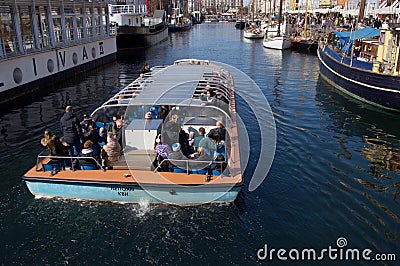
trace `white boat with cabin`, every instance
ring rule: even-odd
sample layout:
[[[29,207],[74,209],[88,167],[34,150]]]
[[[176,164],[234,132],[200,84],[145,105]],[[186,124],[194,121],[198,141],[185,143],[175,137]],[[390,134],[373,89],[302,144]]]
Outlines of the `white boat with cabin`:
[[[118,50],[126,50],[151,47],[167,39],[168,35],[168,26],[166,12],[163,10],[155,10],[153,14],[149,15],[144,1],[126,1],[126,4],[109,4],[108,9],[109,7],[110,22],[113,28],[115,27],[117,38],[116,36]]]

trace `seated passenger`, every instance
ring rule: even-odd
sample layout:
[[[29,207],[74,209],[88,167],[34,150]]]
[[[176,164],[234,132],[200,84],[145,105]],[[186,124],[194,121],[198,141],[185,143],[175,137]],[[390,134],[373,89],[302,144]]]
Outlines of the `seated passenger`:
[[[73,161],[74,169],[79,169],[79,166],[84,165],[88,165],[88,164],[97,166],[97,164],[99,160],[99,154],[92,149],[93,144],[91,140],[88,140],[84,142],[83,148],[77,157],[81,157],[79,158],[78,158]]]
[[[168,155],[168,159],[170,160],[170,169],[171,169],[175,166],[186,169],[186,162],[182,160],[187,160],[187,156],[186,158],[181,151],[181,145],[178,143],[174,143],[172,146],[172,153]],[[177,160],[179,161],[176,161]]]
[[[163,161],[164,160],[168,158],[168,155],[172,153],[171,149],[168,144],[163,143],[161,137],[157,137],[156,142],[157,143],[155,147],[156,156],[154,161],[153,162],[154,169],[158,167],[157,171],[168,171],[169,167],[169,164],[166,162],[162,163]],[[162,164],[162,165],[159,164],[163,163]]]
[[[84,144],[87,140],[90,140],[92,143],[92,149],[98,154],[100,154],[100,147],[99,142],[102,142],[102,140],[98,132],[95,128],[94,125],[90,124],[89,126],[88,124],[87,130],[83,135],[83,140]]]
[[[53,135],[51,131],[49,130],[45,130],[44,133],[43,137],[41,140],[41,144],[49,151],[51,156],[64,156],[68,153],[66,153],[66,149],[65,147],[56,135]]]
[[[163,105],[162,104],[160,113],[160,117],[162,120],[166,120],[165,119],[167,116],[169,112],[168,107],[169,106]]]
[[[207,153],[203,147],[199,147],[197,151],[197,152],[194,153],[190,155],[190,159],[193,159],[199,161],[210,161],[212,160],[212,156],[211,156]]]
[[[207,168],[210,164],[212,160],[212,157],[208,154],[207,153],[204,148],[200,147],[199,147],[196,153],[190,155],[190,159],[193,159],[194,161],[193,163],[191,160],[190,165],[190,167],[193,169],[202,169]]]
[[[208,155],[213,155],[214,151],[216,151],[217,147],[216,142],[213,138],[214,136],[210,133],[202,139],[199,144],[199,148],[202,147]]]
[[[199,144],[202,139],[204,138],[205,134],[205,129],[202,127],[200,127],[198,131],[199,135],[194,138],[194,145],[193,143],[195,151],[199,148]]]
[[[84,115],[84,119],[80,122],[83,133],[86,133],[88,130],[89,125],[95,126],[95,124],[91,117],[85,114]]]
[[[222,154],[218,154],[215,160],[211,165],[209,169],[209,174],[212,174],[212,171],[215,170],[219,172],[219,173],[223,173],[223,172],[227,166],[227,163],[225,162],[225,158]]]
[[[101,142],[105,143],[107,140],[107,132],[105,128],[106,127],[101,127],[99,130],[99,142]]]
[[[182,128],[181,128],[179,132],[179,143],[181,147],[182,153],[186,156],[190,155],[189,154],[189,147],[188,140],[189,136],[187,132]]]
[[[202,92],[199,99],[203,101],[202,105],[217,105],[217,99],[214,92],[211,90],[207,90],[206,95],[203,93]]]
[[[191,154],[195,152],[194,143],[194,136],[195,136],[193,131],[191,131],[190,133],[189,131],[188,144],[188,154]]]
[[[216,125],[215,131],[218,137],[218,138],[217,142],[224,141],[225,141],[226,131],[226,130],[222,122],[217,120]]]
[[[111,169],[118,160],[121,153],[121,147],[117,140],[115,135],[110,132],[108,134],[107,140],[107,144],[105,144],[102,148],[100,156],[101,156],[102,162],[103,165]]]

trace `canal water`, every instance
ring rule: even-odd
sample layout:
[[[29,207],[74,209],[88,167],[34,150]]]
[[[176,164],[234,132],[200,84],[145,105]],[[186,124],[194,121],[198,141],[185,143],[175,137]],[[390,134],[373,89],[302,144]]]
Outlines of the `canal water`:
[[[264,49],[261,41],[244,40],[242,31],[235,30],[233,24],[197,24],[190,32],[170,33],[167,41],[150,49],[119,55],[118,61],[86,74],[55,85],[46,92],[25,98],[0,112],[0,264],[44,264],[97,265],[112,264],[146,265],[173,264],[249,265],[264,262],[280,263],[276,252],[263,261],[256,255],[260,249],[284,249],[289,260],[289,251],[295,249],[300,252],[304,249],[315,249],[318,257],[323,249],[347,249],[372,250],[370,257],[383,253],[396,253],[399,260],[400,191],[399,164],[400,142],[400,116],[381,111],[352,100],[334,90],[319,77],[318,57],[289,51],[277,51]],[[268,101],[274,114],[277,134],[276,152],[272,166],[263,183],[254,192],[247,189],[260,153],[260,128],[244,102],[239,99],[237,105],[250,137],[250,162],[245,171],[245,184],[235,203],[189,207],[179,207],[163,205],[103,203],[57,199],[34,199],[20,178],[35,162],[37,154],[41,151],[40,140],[43,130],[48,127],[60,136],[59,120],[67,103],[73,105],[78,116],[88,114],[122,87],[137,77],[142,66],[147,61],[151,66],[167,64],[181,58],[196,58],[214,60],[232,65],[250,76],[258,85]],[[346,258],[330,260],[326,252],[324,261],[343,263]],[[259,100],[261,113],[266,102]]]

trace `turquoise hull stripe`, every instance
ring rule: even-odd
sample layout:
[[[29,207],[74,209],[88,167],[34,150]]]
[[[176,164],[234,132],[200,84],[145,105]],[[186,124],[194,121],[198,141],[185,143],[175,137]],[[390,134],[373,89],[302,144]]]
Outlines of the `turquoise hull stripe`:
[[[126,202],[137,203],[141,202],[162,203],[164,202],[180,204],[189,203],[205,203],[205,199],[216,199],[211,202],[231,202],[235,200],[242,186],[236,186],[231,188],[223,187],[189,186],[152,187],[145,190],[141,187],[136,185],[116,185],[94,184],[78,184],[45,182],[29,181],[25,181],[31,193],[36,196],[55,197],[79,199],[105,201]]]

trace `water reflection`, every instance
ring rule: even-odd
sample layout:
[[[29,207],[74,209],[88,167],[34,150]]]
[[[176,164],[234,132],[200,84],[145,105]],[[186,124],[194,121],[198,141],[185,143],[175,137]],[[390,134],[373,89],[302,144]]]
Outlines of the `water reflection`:
[[[398,239],[396,231],[390,226],[394,222],[398,224],[400,220],[397,213],[398,196],[400,192],[400,184],[399,180],[400,174],[399,166],[400,162],[400,145],[399,141],[400,131],[399,125],[400,119],[396,114],[384,112],[364,105],[339,93],[332,87],[325,83],[320,79],[317,84],[316,101],[320,110],[321,119],[326,130],[332,131],[340,149],[331,149],[337,156],[337,162],[331,162],[335,166],[351,163],[352,167],[341,167],[347,170],[342,177],[338,177],[341,185],[352,191],[352,201],[359,201],[364,210],[352,211],[356,217],[378,232],[383,230],[387,239]],[[357,182],[361,187],[353,183],[351,179]],[[375,225],[374,221],[378,222],[380,226]],[[392,197],[384,197],[388,193]],[[374,216],[373,220],[368,216]]]

